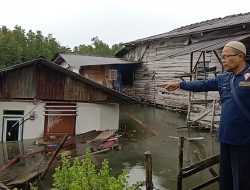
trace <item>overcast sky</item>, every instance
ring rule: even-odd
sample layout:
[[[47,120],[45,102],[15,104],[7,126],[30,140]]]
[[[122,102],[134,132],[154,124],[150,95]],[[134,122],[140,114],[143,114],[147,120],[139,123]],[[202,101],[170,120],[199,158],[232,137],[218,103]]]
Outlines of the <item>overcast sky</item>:
[[[40,30],[46,37],[50,32],[62,45],[72,47],[82,44],[91,44],[91,38],[97,36],[104,42],[110,45],[117,43],[130,41],[170,31],[176,28],[194,23],[225,16],[235,14],[250,12],[250,0],[240,0],[236,1],[224,0],[209,0],[205,1],[199,0],[129,0],[122,1],[116,0],[33,0],[2,0],[0,3],[0,26],[4,25],[11,29],[16,25],[20,26],[27,32],[30,30],[35,31]]]

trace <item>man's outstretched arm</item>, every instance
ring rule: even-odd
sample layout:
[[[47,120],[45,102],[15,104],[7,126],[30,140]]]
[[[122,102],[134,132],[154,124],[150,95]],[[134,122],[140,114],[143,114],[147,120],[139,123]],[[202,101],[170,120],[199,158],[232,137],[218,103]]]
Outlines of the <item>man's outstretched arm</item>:
[[[214,78],[212,79],[204,80],[186,81],[179,82],[173,83],[168,83],[160,85],[157,86],[160,87],[164,88],[169,91],[173,91],[179,88],[184,90],[196,92],[216,91],[218,90],[218,78]]]
[[[164,88],[169,91],[173,91],[179,88],[180,88],[180,82],[176,82],[178,83],[171,83],[159,85],[157,86],[160,87]]]

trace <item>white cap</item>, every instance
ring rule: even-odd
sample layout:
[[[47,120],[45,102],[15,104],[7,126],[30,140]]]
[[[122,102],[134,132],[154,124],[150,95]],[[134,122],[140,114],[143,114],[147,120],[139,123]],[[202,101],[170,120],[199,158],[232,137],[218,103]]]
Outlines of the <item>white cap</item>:
[[[230,47],[236,49],[240,51],[246,55],[246,48],[244,44],[238,41],[232,41],[228,43],[223,47]]]

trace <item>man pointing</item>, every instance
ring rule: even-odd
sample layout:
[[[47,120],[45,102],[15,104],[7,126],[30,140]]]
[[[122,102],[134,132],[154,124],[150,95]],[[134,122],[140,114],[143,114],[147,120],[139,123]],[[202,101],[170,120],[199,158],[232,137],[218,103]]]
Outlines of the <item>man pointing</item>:
[[[243,43],[236,41],[231,41],[224,46],[221,59],[225,70],[227,72],[215,78],[206,80],[192,81],[191,82],[185,81],[177,83],[164,84],[160,86],[170,91],[175,90],[179,88],[184,90],[196,92],[219,91],[220,96],[221,110],[220,126],[218,133],[218,138],[220,142],[220,190],[250,190],[250,179],[249,175],[250,171],[250,71],[249,67],[246,63],[246,48]]]

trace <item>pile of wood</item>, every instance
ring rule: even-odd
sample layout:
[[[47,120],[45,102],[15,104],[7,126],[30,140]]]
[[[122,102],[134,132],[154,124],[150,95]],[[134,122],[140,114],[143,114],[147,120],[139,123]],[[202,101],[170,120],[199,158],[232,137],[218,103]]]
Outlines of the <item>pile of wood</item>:
[[[0,172],[4,172],[8,169],[11,170],[20,160],[29,158],[35,156],[39,154],[43,154],[44,158],[38,166],[36,165],[31,171],[30,169],[27,173],[23,172],[22,176],[14,177],[9,180],[4,180],[0,181],[0,189],[7,189],[16,187],[24,189],[29,188],[29,184],[34,181],[38,179],[43,179],[53,162],[56,158],[60,159],[63,156],[68,156],[72,158],[75,157],[82,157],[85,155],[72,155],[72,151],[68,151],[68,148],[77,144],[88,144],[92,151],[92,154],[95,154],[105,152],[112,148],[119,146],[118,141],[119,140],[115,130],[97,131],[93,130],[82,134],[71,137],[65,136],[63,138],[59,138],[46,140],[42,139],[36,141],[35,144],[45,147],[41,151],[33,152],[29,154],[25,155],[18,155],[7,161],[0,167]],[[63,149],[67,147],[67,150]]]

